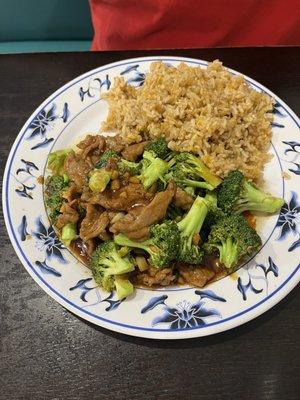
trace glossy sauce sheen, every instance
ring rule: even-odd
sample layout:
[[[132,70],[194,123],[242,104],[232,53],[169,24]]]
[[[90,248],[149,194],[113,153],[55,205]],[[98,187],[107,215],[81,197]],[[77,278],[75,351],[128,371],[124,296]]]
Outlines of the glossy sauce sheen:
[[[78,240],[73,241],[71,245],[71,250],[80,260],[82,262],[87,266],[89,267],[90,259],[90,257],[88,253],[87,245],[80,239],[76,239]]]

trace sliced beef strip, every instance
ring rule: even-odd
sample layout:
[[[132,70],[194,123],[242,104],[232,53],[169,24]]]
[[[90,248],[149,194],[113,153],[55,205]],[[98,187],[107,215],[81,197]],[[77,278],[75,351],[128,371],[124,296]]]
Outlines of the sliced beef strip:
[[[110,157],[112,158],[109,158],[105,167],[106,170],[118,170],[118,159],[114,157]]]
[[[173,201],[174,205],[183,209],[183,210],[187,210],[190,208],[194,201],[193,197],[191,196],[182,189],[178,187],[177,186]]]
[[[147,204],[150,202],[153,197],[153,195],[149,193],[145,190],[141,184],[129,183],[128,185],[117,190],[113,191],[111,190],[107,190],[102,193],[92,194],[86,191],[82,196],[82,200],[90,203],[91,204],[97,204],[103,207],[108,210],[117,211],[128,211],[135,207]]]
[[[67,155],[64,164],[64,169],[66,173],[75,184],[79,190],[84,186],[88,178],[88,174],[93,167],[93,165],[89,158],[83,159],[81,155],[71,153]]]
[[[206,267],[198,266],[194,266],[183,264],[182,264],[177,267],[177,269],[179,273],[189,285],[195,286],[198,287],[202,287],[204,286],[215,277],[215,273],[216,274],[214,270]]]
[[[79,234],[81,238],[85,241],[97,237],[104,232],[109,223],[109,219],[107,211],[102,212],[102,210],[98,210],[97,207],[91,204],[87,204],[86,209],[86,217],[82,220]]]
[[[150,231],[149,227],[145,227],[141,229],[136,231],[130,232],[128,235],[129,238],[133,240],[142,241],[148,239],[150,235]],[[126,215],[122,212],[109,211],[110,224],[112,225],[125,216]],[[133,216],[135,212],[138,212],[139,208],[136,208],[131,211],[130,215],[132,216],[132,220],[134,220]]]
[[[111,224],[112,222],[115,218],[121,219],[119,218],[121,218],[125,215],[124,213],[116,211],[109,211],[108,213]]]
[[[128,236],[131,232],[135,232],[140,230],[162,220],[165,216],[167,209],[172,200],[175,193],[176,187],[174,183],[170,182],[166,190],[162,192],[157,193],[151,202],[147,205],[143,207],[139,207],[139,209],[134,212],[134,216],[131,212],[123,218],[118,221],[110,228],[111,232],[116,233],[122,233]]]
[[[145,147],[149,142],[148,141],[144,141],[139,143],[127,146],[122,152],[122,157],[129,161],[136,161],[138,157],[142,155],[144,151]]]
[[[113,136],[108,136],[105,138],[106,142],[106,146],[105,150],[113,150],[119,153],[121,153],[124,148],[124,144],[122,143],[122,139],[120,135],[117,135]]]
[[[63,228],[66,224],[71,223],[77,223],[78,219],[79,219],[79,215],[75,208],[74,208],[68,203],[64,203],[61,208],[61,213],[63,213],[59,215],[56,223],[56,227],[59,229]],[[73,204],[75,207],[75,202],[74,204]]]
[[[67,200],[68,203],[72,202],[76,197],[79,193],[77,189],[77,186],[73,183],[71,183],[71,184],[63,193],[62,197]]]
[[[129,239],[136,241],[143,241],[149,239],[150,235],[150,228],[148,227],[143,227],[143,228],[133,231],[131,231],[126,234]]]
[[[106,230],[102,232],[100,232],[98,237],[103,241],[107,241],[112,240],[112,235],[108,232]]]
[[[99,155],[101,154],[103,149],[105,148],[106,142],[104,137],[99,135],[87,135],[84,140],[77,144],[77,147],[82,150],[81,156],[85,159],[91,153],[94,155]]]
[[[136,276],[135,277],[135,281],[137,285],[150,286],[167,286],[169,285],[176,280],[176,276],[174,275],[173,270],[172,268],[168,268],[160,269],[153,267],[149,267],[146,271],[142,272],[138,272]]]

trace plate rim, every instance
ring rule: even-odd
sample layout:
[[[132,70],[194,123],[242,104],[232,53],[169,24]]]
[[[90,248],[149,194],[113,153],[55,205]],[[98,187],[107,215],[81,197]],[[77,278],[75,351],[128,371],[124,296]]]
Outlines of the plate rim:
[[[241,325],[255,318],[270,309],[286,296],[296,286],[300,279],[297,275],[300,269],[300,264],[296,267],[286,280],[269,295],[245,310],[230,317],[224,319],[215,324],[211,323],[208,327],[181,330],[151,329],[132,327],[125,327],[112,321],[107,322],[104,318],[98,319],[87,311],[65,299],[63,295],[57,294],[55,289],[43,281],[42,277],[35,273],[19,246],[9,222],[8,201],[6,205],[7,191],[7,183],[11,166],[17,149],[21,142],[24,134],[28,128],[28,125],[38,112],[62,93],[75,84],[90,76],[104,71],[111,68],[130,64],[136,62],[148,62],[161,60],[165,61],[182,62],[188,62],[200,65],[206,65],[210,62],[200,59],[168,55],[164,56],[154,56],[125,59],[111,63],[95,68],[84,73],[67,82],[44,100],[32,113],[23,125],[14,142],[8,155],[4,172],[2,197],[4,218],[6,227],[10,240],[17,255],[26,270],[43,290],[65,308],[74,314],[96,325],[124,334],[153,339],[183,339],[197,337],[202,337],[225,331]],[[272,96],[280,102],[298,127],[300,127],[300,120],[290,107],[275,94],[263,85],[255,80],[240,72],[226,67],[227,70],[236,75],[244,76],[246,80],[258,88],[263,90]]]

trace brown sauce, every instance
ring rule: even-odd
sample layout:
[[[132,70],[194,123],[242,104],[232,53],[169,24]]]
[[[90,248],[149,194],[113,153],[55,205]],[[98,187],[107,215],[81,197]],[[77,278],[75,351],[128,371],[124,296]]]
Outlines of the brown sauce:
[[[37,177],[37,183],[42,184],[44,183],[44,177],[41,175]]]
[[[250,226],[255,229],[256,227],[256,218],[251,212],[247,211],[246,210],[243,214],[243,215],[247,221]]]
[[[77,258],[87,266],[89,266],[90,258],[89,254],[88,253],[88,248],[86,244],[83,240],[79,239],[77,239],[71,243],[71,251],[75,254]]]
[[[217,257],[209,256],[205,256],[203,262],[203,267],[212,269],[215,273],[215,275],[205,286],[209,285],[211,283],[219,280],[229,275],[228,271],[222,265]],[[86,243],[80,239],[74,240],[71,245],[71,250],[79,260],[83,263],[88,267],[90,263],[90,256],[88,253],[88,247]],[[161,289],[165,287],[186,286],[188,284],[183,281],[180,282],[176,281],[171,283],[167,286],[154,285],[150,286],[145,285],[137,281],[136,276],[137,271],[131,272],[131,278],[133,283],[135,287],[140,288],[152,290]],[[234,275],[235,271],[231,274]]]

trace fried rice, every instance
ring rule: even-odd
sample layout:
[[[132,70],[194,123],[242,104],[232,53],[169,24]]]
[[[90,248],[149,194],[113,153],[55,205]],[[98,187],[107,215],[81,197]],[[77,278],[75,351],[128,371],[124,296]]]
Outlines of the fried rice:
[[[201,156],[203,160],[215,174],[224,177],[230,171],[236,169],[243,171],[247,178],[256,181],[261,180],[263,168],[270,157],[268,151],[270,144],[273,101],[267,94],[256,91],[246,82],[243,76],[234,76],[223,67],[222,63],[217,60],[209,64],[207,68],[192,67],[182,63],[175,67],[171,67],[162,62],[152,62],[144,83],[141,87],[134,87],[126,83],[124,77],[117,77],[111,90],[102,97],[108,101],[109,109],[108,115],[101,127],[103,131],[115,131],[121,135],[123,141],[128,144],[137,143],[143,140],[164,137],[168,142],[171,149],[178,151],[189,151]]]

